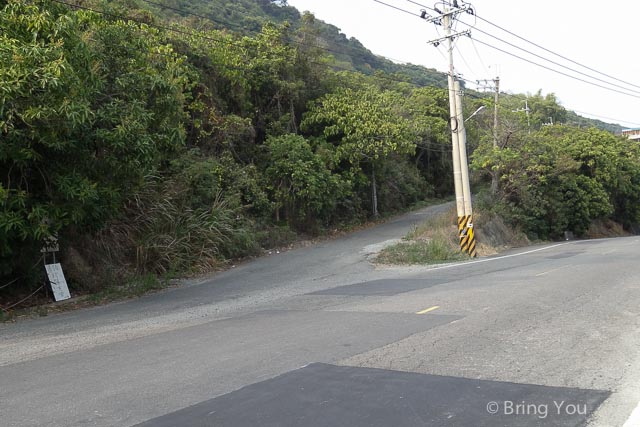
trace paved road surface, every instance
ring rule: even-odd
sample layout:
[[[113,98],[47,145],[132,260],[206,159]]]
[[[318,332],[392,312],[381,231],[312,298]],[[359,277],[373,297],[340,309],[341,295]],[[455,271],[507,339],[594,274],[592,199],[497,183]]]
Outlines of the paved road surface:
[[[491,258],[436,268],[421,267],[376,269],[366,260],[367,252],[380,243],[402,236],[414,223],[449,206],[435,206],[342,238],[250,262],[208,280],[129,302],[0,326],[0,425],[13,426],[183,426],[299,425],[304,426],[584,426],[640,426],[640,410],[633,412],[640,400],[640,292],[639,237],[573,242],[527,248]]]

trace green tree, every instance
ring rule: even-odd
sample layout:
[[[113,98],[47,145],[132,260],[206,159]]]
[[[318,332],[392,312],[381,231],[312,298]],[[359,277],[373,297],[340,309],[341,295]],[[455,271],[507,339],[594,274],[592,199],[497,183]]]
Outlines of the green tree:
[[[561,106],[554,93],[550,93],[543,97],[540,89],[535,95],[527,97],[530,110],[530,118],[532,126],[537,128],[546,123],[551,124],[557,124],[564,123],[567,118],[567,112],[565,108]]]
[[[494,168],[502,171],[499,208],[519,224],[531,235],[544,238],[559,238],[566,229],[579,235],[584,235],[594,220],[610,218],[622,222],[627,228],[638,223],[637,201],[638,177],[637,147],[632,146],[626,141],[607,132],[595,129],[581,129],[565,126],[552,126],[535,132],[500,150],[478,153],[474,158],[473,167],[477,168]]]
[[[335,206],[342,189],[338,176],[332,174],[318,155],[314,153],[309,143],[301,136],[291,134],[268,138],[265,145],[269,152],[269,161],[265,174],[270,183],[270,188],[276,203],[276,221],[280,221],[280,211],[284,210],[285,219],[290,222],[308,224],[317,218],[327,219],[331,211]]]
[[[45,2],[30,4],[19,1],[8,1],[0,13],[0,157],[2,210],[0,214],[0,256],[4,261],[4,274],[10,274],[14,267],[12,256],[26,248],[37,248],[37,242],[50,235],[72,229],[96,230],[108,219],[116,216],[126,197],[140,185],[143,176],[158,166],[164,155],[184,143],[182,127],[185,77],[180,58],[173,53],[171,47],[160,42],[158,32],[121,21],[108,22],[91,12],[71,12]],[[25,259],[37,257],[32,253],[23,253]]]
[[[341,88],[322,97],[311,105],[302,122],[303,130],[319,133],[336,146],[336,156],[339,161],[346,161],[356,172],[361,170],[363,165],[369,167],[372,202],[372,215],[378,216],[377,198],[376,165],[393,153],[404,154],[414,154],[415,148],[416,134],[413,130],[409,121],[401,115],[403,102],[403,98],[400,93],[393,91],[381,91],[373,85],[366,85],[359,89]]]
[[[446,90],[432,87],[413,89],[404,101],[402,116],[409,120],[417,138],[415,161],[415,165],[420,171],[425,180],[431,184],[439,195],[450,195],[453,189],[451,143],[448,125],[449,116],[448,95]]]

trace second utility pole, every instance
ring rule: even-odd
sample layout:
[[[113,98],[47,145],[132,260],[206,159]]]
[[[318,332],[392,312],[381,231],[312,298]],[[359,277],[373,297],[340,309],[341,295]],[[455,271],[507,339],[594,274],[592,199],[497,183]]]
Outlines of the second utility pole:
[[[487,84],[493,82],[494,85],[493,88],[495,90],[494,109],[493,139],[493,145],[494,149],[499,149],[498,138],[498,110],[500,90],[500,78],[498,75],[495,79],[491,80],[477,80],[478,84],[482,83]],[[499,176],[498,171],[491,170],[491,193],[495,195],[498,191],[499,185]],[[485,85],[484,88],[488,88]]]
[[[494,148],[498,148],[498,110],[500,87],[500,77],[498,76],[494,79],[495,89],[494,112]]]

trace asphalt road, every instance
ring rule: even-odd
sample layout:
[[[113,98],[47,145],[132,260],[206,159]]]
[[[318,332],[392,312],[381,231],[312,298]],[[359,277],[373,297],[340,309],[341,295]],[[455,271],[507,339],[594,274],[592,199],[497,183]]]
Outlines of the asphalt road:
[[[399,238],[423,218],[449,208],[445,205],[429,208],[336,240],[255,260],[207,280],[132,301],[0,326],[0,426],[263,426],[617,426],[640,427],[640,410],[634,411],[640,400],[640,237],[571,242],[532,247],[466,263],[437,267],[375,268],[367,260],[367,254],[390,239]]]

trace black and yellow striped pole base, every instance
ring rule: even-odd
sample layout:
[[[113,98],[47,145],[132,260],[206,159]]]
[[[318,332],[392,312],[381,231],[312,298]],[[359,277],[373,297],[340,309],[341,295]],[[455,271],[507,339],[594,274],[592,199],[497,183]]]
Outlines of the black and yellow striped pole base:
[[[477,256],[476,249],[476,242],[475,235],[473,227],[473,219],[472,215],[458,217],[458,224],[460,243],[461,252],[469,254],[469,256],[474,258]]]

